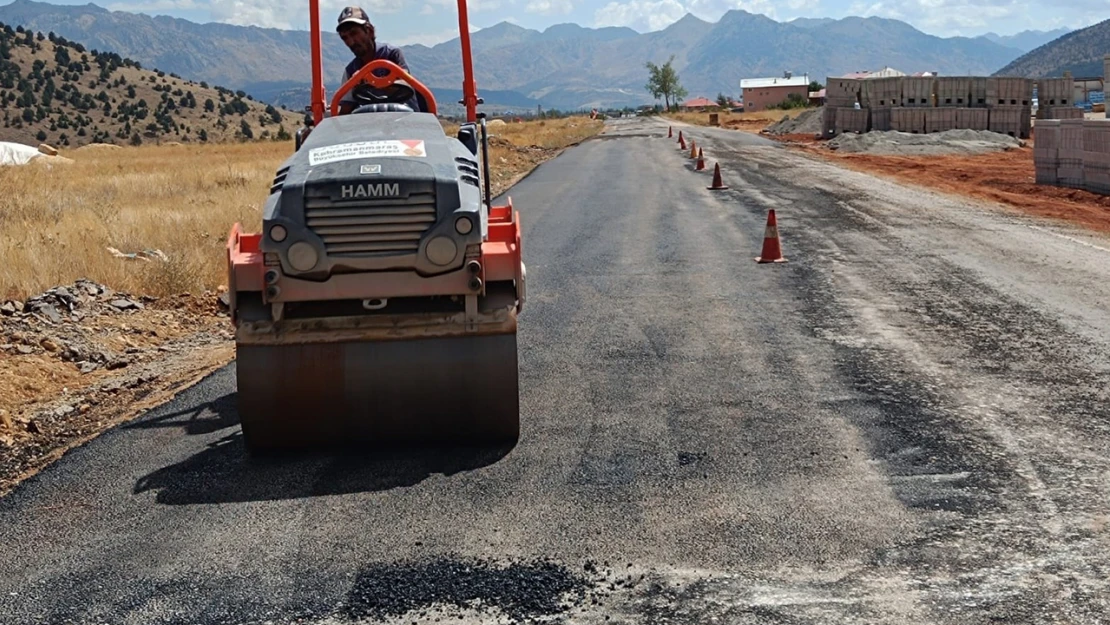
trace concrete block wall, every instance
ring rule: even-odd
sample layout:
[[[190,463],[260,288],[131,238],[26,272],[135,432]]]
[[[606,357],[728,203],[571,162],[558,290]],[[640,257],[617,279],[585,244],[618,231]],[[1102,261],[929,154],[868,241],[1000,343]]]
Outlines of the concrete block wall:
[[[822,138],[828,139],[836,136],[836,121],[837,111],[843,107],[832,106],[827,104],[823,107],[822,124]]]
[[[863,80],[861,90],[861,102],[870,109],[891,108],[900,105],[903,97],[903,86],[902,77],[888,77]]]
[[[1000,77],[989,77],[987,81],[987,103],[989,107],[996,106],[1032,106],[1034,80],[1028,78]]]
[[[1110,195],[1110,120],[1105,119],[1099,120],[1084,120],[1083,127],[1083,188],[1088,191],[1106,195]]]
[[[960,108],[956,110],[956,123],[955,128],[982,131],[988,130],[989,124],[989,110],[985,108]]]
[[[828,77],[826,80],[826,106],[852,108],[859,101],[862,87],[862,81],[857,79],[839,78]]]
[[[847,132],[852,132],[862,134],[870,131],[870,109],[864,108],[859,109],[849,108],[838,108],[836,114],[836,124],[835,128],[836,134],[841,134]]]
[[[1037,88],[1038,104],[1040,108],[1056,106],[1074,106],[1073,98],[1074,96],[1074,79],[1070,78],[1045,78],[1037,81]]]
[[[999,106],[988,109],[988,126],[987,130],[1011,136],[1017,138],[1029,138],[1031,128],[1031,112],[1029,107],[1017,106]]]
[[[1045,120],[1037,123],[1037,137],[1034,148],[1034,157],[1037,183],[1079,189],[1110,196],[1110,120],[1106,119],[1079,120]]]
[[[882,107],[880,108],[871,108],[871,130],[876,131],[891,131],[892,113],[894,109],[890,107]]]
[[[942,132],[955,129],[957,118],[957,110],[953,108],[936,107],[938,108],[923,109],[925,124],[925,132],[929,133]]]
[[[1060,120],[1045,120],[1037,123],[1037,134],[1034,148],[1035,180],[1037,184],[1050,185],[1054,186],[1058,183]]]
[[[935,77],[901,77],[902,87],[902,107],[932,107],[934,101]]]
[[[953,129],[989,130],[1024,139],[1031,137],[1033,79],[1020,78],[956,77],[916,77],[905,76],[875,79],[826,78],[826,110],[823,122],[823,136],[827,138],[851,128],[853,132],[881,131],[890,130],[913,133],[940,132]],[[838,109],[852,110],[858,102],[863,110],[869,110],[867,130],[859,130],[861,113],[846,118]],[[901,112],[914,109],[918,114]],[[1062,117],[1073,113],[1061,112]]]
[[[1079,189],[1083,188],[1084,126],[1084,120],[1059,120],[1057,182],[1059,186]]]
[[[952,107],[957,108],[970,106],[971,92],[972,88],[971,84],[972,80],[970,77],[937,77],[935,84],[935,99],[937,107]]]
[[[1085,118],[1083,109],[1068,105],[1056,105],[1046,106],[1040,103],[1037,113],[1037,121],[1048,120],[1077,119]]]
[[[900,107],[891,110],[891,130],[914,134],[925,134],[925,116],[928,109],[917,107]]]
[[[975,108],[986,108],[988,105],[987,95],[988,91],[987,85],[988,77],[971,77],[971,85],[969,106]]]

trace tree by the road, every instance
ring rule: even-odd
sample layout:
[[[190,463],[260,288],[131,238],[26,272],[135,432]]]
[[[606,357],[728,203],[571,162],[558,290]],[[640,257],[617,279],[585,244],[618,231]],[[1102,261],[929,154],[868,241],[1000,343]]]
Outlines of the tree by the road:
[[[645,64],[649,72],[649,80],[646,86],[647,91],[653,95],[656,99],[663,98],[668,111],[672,110],[671,104],[672,100],[676,107],[682,98],[688,95],[687,90],[682,87],[677,72],[673,67],[674,55],[664,65],[659,66],[649,61]]]

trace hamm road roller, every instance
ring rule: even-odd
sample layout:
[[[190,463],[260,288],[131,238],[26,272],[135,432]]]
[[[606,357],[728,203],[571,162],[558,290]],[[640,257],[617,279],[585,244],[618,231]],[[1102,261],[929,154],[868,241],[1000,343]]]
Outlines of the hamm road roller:
[[[488,134],[472,68],[466,0],[458,0],[466,117],[456,136],[448,136],[440,122],[433,93],[396,63],[378,60],[361,67],[327,101],[324,89],[318,0],[309,0],[313,78],[310,114],[297,134],[295,151],[278,169],[264,207],[261,233],[247,233],[236,223],[227,242],[230,318],[235,330],[238,409],[246,448],[251,452],[337,445],[515,444],[519,435],[517,320],[526,298],[519,217],[511,202],[494,206],[490,192]],[[356,103],[353,112],[340,115],[340,103],[349,92]]]

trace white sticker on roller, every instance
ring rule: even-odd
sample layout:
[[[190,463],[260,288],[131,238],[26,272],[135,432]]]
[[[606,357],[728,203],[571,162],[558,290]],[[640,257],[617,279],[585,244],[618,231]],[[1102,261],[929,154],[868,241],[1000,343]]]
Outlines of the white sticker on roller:
[[[350,143],[312,149],[309,153],[310,166],[313,166],[341,161],[379,157],[403,156],[423,158],[427,156],[424,141],[412,140],[389,140],[385,141],[377,141]]]

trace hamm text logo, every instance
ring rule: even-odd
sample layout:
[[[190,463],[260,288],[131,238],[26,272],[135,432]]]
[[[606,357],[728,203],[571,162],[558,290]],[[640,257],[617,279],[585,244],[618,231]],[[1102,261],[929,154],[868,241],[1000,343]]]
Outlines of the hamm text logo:
[[[399,184],[393,183],[380,183],[378,184],[355,184],[342,186],[341,191],[341,195],[342,199],[359,198],[398,197],[401,195]]]

